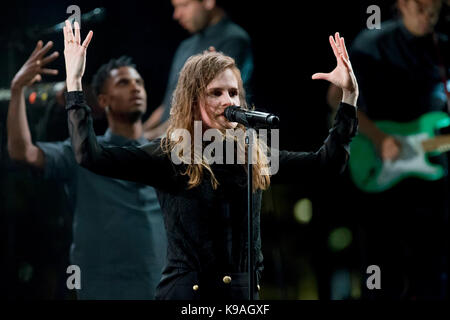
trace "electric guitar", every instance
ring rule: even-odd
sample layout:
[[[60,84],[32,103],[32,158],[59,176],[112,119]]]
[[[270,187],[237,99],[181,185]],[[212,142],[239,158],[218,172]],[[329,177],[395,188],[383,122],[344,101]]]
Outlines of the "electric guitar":
[[[379,121],[375,123],[379,129],[392,136],[400,143],[400,156],[395,160],[383,161],[378,154],[374,145],[369,138],[359,133],[354,137],[350,146],[351,153],[349,161],[349,169],[351,178],[357,187],[366,192],[373,193],[385,191],[407,177],[414,177],[426,180],[437,180],[448,174],[442,166],[430,162],[428,156],[442,153],[450,150],[450,134],[437,136],[434,131],[450,125],[450,118],[445,112],[430,112],[411,122],[405,123],[399,123],[388,121]]]

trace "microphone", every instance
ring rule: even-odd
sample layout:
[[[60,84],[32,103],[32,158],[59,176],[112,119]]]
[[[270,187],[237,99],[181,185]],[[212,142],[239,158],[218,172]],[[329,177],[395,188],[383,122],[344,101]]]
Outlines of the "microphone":
[[[242,124],[247,127],[252,128],[268,128],[277,127],[280,121],[278,117],[272,114],[256,111],[247,110],[242,108],[238,106],[230,106],[225,109],[224,114],[225,118],[231,122],[237,122]]]

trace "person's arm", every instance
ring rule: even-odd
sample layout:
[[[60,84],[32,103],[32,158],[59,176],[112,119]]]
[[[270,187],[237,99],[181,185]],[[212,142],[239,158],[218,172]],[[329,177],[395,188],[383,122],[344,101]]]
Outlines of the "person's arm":
[[[327,104],[330,108],[330,112],[328,118],[328,123],[330,128],[332,127],[333,123],[334,120],[342,98],[342,90],[338,87],[332,84],[328,87],[326,98]]]
[[[397,158],[400,152],[400,145],[396,139],[392,136],[387,134],[378,128],[374,122],[367,116],[365,112],[360,109],[357,110],[358,124],[358,131],[369,138],[372,142],[381,158],[385,160],[393,160]],[[334,119],[340,104],[339,102],[342,98],[342,90],[338,87],[332,84],[331,84],[328,90],[327,97],[327,101],[332,110],[330,119]]]
[[[147,120],[143,123],[143,127],[144,131],[149,131],[155,128],[160,124],[162,116],[164,112],[164,105],[161,105],[153,111]]]
[[[164,153],[160,150],[159,140],[155,140],[145,145],[137,147],[133,146],[123,147],[107,147],[98,143],[93,127],[93,123],[90,107],[87,105],[82,91],[68,91],[66,95],[68,118],[69,133],[71,138],[72,147],[75,157],[77,163],[83,167],[97,174],[109,177],[137,182],[158,187],[166,186],[174,172]]]
[[[398,141],[392,136],[387,134],[378,128],[374,122],[362,111],[358,109],[359,129],[360,133],[366,136],[371,140],[375,147],[378,153],[383,160],[395,160],[399,156],[401,147]]]
[[[327,91],[327,96],[326,98],[328,106],[331,108],[335,115],[339,107],[340,103],[342,99],[342,90],[338,87],[332,84],[331,83]]]
[[[161,123],[157,126],[151,129],[144,132],[144,137],[149,140],[152,140],[157,138],[163,136],[167,129],[169,124],[169,121],[167,120]]]
[[[158,140],[140,147],[106,147],[99,144],[94,131],[90,107],[86,103],[82,90],[81,81],[84,72],[86,59],[86,50],[93,35],[91,30],[81,45],[79,25],[75,21],[75,34],[73,33],[71,23],[67,21],[64,30],[65,48],[64,52],[67,78],[66,109],[68,113],[68,125],[74,154],[78,164],[95,173],[114,178],[138,182],[159,187],[167,186],[171,177],[167,172],[173,173],[171,164],[165,155],[160,149]]]
[[[279,176],[274,180],[291,180],[302,179],[326,173],[341,173],[346,166],[349,156],[349,145],[353,136],[356,134],[358,122],[356,115],[356,103],[359,93],[358,84],[354,75],[345,45],[344,40],[336,32],[334,40],[331,35],[329,40],[337,61],[337,66],[331,73],[317,73],[312,76],[312,79],[323,79],[330,82],[342,90],[342,99],[334,123],[333,127],[323,145],[317,152],[310,153],[292,152],[280,151],[280,165]]]
[[[45,156],[42,150],[33,144],[27,118],[24,94],[25,88],[33,83],[42,79],[40,74],[49,74],[56,75],[58,70],[44,68],[44,66],[58,57],[58,52],[54,52],[50,55],[46,57],[45,56],[52,46],[53,42],[49,42],[43,47],[42,41],[38,41],[35,49],[28,59],[15,76],[11,83],[11,99],[9,105],[7,120],[8,146],[8,152],[12,160],[24,162],[37,168],[43,169],[45,162]]]

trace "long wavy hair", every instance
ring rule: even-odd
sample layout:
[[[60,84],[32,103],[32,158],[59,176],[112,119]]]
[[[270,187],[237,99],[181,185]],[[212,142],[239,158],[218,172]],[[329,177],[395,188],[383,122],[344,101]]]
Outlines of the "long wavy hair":
[[[206,92],[207,86],[214,78],[227,69],[231,70],[237,78],[241,107],[247,109],[245,97],[245,92],[240,72],[235,63],[234,59],[221,53],[215,52],[208,52],[190,57],[186,62],[180,73],[177,85],[172,98],[172,103],[168,128],[166,132],[166,138],[161,140],[161,146],[163,151],[170,154],[174,149],[179,150],[187,147],[185,144],[190,142],[180,139],[176,141],[171,139],[172,134],[178,129],[186,129],[193,138],[194,134],[194,121],[201,121],[200,108],[200,101],[206,97]],[[182,174],[189,176],[188,185],[188,189],[198,186],[204,177],[204,169],[210,173],[212,188],[216,190],[219,184],[207,160],[194,147],[194,139],[190,139],[191,143],[190,150],[194,150],[191,154],[191,160]],[[268,174],[268,159],[265,153],[267,147],[257,136],[252,148],[253,164],[253,190],[255,191],[259,189],[264,190],[268,188],[270,184],[270,178]],[[242,152],[245,148],[245,170],[247,170],[246,163],[248,162],[247,155],[247,147],[241,139],[237,141],[238,147]],[[245,133],[245,126],[238,124],[238,127]],[[221,132],[223,137],[227,138],[226,132]]]

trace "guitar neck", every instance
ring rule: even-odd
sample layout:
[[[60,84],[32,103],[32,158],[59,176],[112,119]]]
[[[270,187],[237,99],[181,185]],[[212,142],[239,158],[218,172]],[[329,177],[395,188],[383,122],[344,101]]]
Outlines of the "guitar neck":
[[[447,135],[443,135],[437,136],[433,138],[422,141],[422,146],[425,152],[431,152],[435,151],[444,152],[450,151],[450,134],[445,134]]]

